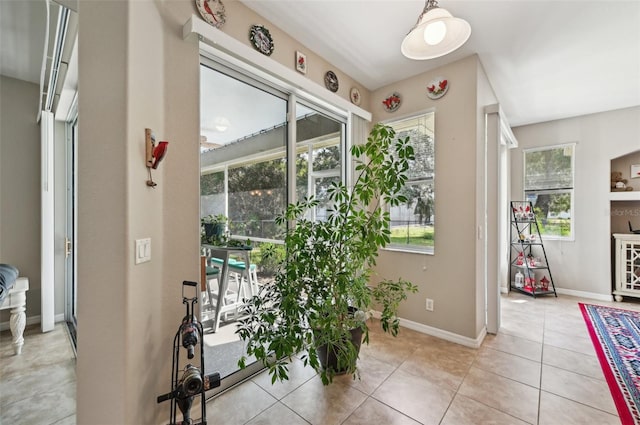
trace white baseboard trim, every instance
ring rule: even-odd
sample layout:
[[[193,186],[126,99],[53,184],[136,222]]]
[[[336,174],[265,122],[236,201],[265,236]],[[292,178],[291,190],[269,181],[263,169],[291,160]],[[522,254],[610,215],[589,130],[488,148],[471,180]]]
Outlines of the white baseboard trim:
[[[613,301],[613,294],[602,294],[576,290],[561,288],[556,287],[556,292],[559,294],[572,296],[591,299],[602,301]]]
[[[561,288],[556,287],[557,294],[567,295],[572,296],[602,301],[613,301],[613,295],[602,294],[583,291]],[[509,293],[509,289],[506,287],[500,287],[500,293],[505,294]]]
[[[39,315],[27,317],[26,326],[28,326],[41,323],[41,316]],[[10,330],[10,321],[0,322],[0,331]],[[65,314],[59,314],[54,317],[55,323],[61,322],[65,321]]]
[[[405,319],[399,317],[400,326],[422,333],[472,348],[479,348],[481,345],[487,333],[486,331],[486,327],[483,327],[479,335],[475,339],[467,337],[447,331]],[[372,316],[379,319],[382,315],[377,311],[373,311]]]

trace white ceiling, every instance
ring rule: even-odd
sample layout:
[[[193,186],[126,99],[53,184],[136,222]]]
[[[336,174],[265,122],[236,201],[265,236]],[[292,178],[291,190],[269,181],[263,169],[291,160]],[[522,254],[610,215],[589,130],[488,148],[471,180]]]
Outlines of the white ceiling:
[[[471,38],[461,49],[445,57],[427,61],[415,61],[404,58],[400,52],[400,42],[415,23],[424,6],[423,0],[240,0],[246,5],[298,40],[302,44],[338,67],[342,71],[372,90],[470,55],[477,53],[511,125],[520,125],[640,105],[640,1],[601,0],[597,1],[561,0],[548,1],[538,0],[440,0],[439,5],[469,22],[472,28]]]
[[[0,75],[6,76],[34,83],[39,83],[43,58],[44,42],[46,31],[46,5],[44,1],[23,0],[19,1],[13,0],[0,0]],[[56,21],[52,21],[54,26]]]
[[[483,65],[509,121],[513,126],[640,105],[640,0],[607,0],[591,1],[569,0],[440,0],[440,6],[467,20],[472,26],[472,36],[461,49],[445,57],[428,61],[415,61],[404,58],[400,52],[400,43],[417,19],[424,6],[423,0],[240,0],[245,4],[347,74],[372,90],[476,53]],[[34,82],[39,81],[44,35],[44,0],[0,0],[0,74]],[[64,3],[75,3],[68,0],[57,0]]]

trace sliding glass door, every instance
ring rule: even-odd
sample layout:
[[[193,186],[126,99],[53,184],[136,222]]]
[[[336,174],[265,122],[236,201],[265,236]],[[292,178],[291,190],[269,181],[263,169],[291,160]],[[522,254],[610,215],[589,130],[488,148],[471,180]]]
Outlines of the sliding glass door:
[[[241,252],[231,252],[228,262],[213,256],[205,256],[207,271],[201,305],[204,330],[205,373],[220,372],[223,384],[216,392],[228,387],[261,369],[248,358],[246,369],[238,370],[237,362],[245,353],[244,344],[235,333],[242,314],[242,297],[259,294],[259,288],[273,278],[278,258],[284,255],[282,241],[286,228],[276,225],[275,219],[296,197],[317,196],[321,202],[314,213],[315,219],[322,220],[329,205],[322,202],[330,183],[344,178],[344,152],[346,128],[346,118],[322,109],[311,101],[294,96],[276,85],[261,81],[204,58],[201,68],[200,216],[202,252],[221,244],[250,246],[248,265]],[[222,238],[210,236],[204,223],[220,219],[222,215],[226,224],[226,232]],[[276,253],[273,257],[262,256],[268,250]],[[221,272],[223,262],[229,273]],[[218,306],[224,313],[216,315]]]

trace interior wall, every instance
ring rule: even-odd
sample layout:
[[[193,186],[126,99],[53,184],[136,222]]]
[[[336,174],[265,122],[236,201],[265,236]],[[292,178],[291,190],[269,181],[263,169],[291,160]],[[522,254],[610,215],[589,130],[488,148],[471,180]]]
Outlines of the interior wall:
[[[411,281],[419,287],[419,293],[410,294],[399,310],[399,316],[405,319],[473,339],[477,337],[476,315],[477,311],[475,266],[476,250],[476,203],[476,171],[477,115],[476,98],[478,57],[473,55],[459,61],[376,90],[371,94],[373,122],[393,120],[431,109],[435,110],[435,194],[436,198],[435,223],[435,255],[401,252],[386,250],[380,252],[377,269],[380,279],[401,277]],[[427,84],[437,76],[444,76],[451,86],[445,96],[437,100],[430,100],[426,94]],[[391,114],[385,111],[381,101],[394,92],[400,93],[403,99],[400,108]],[[425,311],[425,298],[434,299],[434,311]]]
[[[128,350],[137,348],[128,346],[129,327],[135,328],[142,338],[145,334],[147,323],[133,323],[128,314],[127,288],[141,283],[128,279],[131,265],[128,220],[128,145],[127,114],[128,2],[91,1],[79,3],[79,63],[78,194],[78,244],[77,248],[78,268],[78,355],[76,368],[77,384],[77,422],[83,424],[143,422],[127,416],[127,398],[139,389],[140,381],[131,389],[130,378],[141,376],[139,371],[128,377],[129,366]]]
[[[611,243],[610,224],[611,220],[610,199],[610,160],[637,150],[640,137],[640,107],[636,107],[519,127],[512,129],[519,143],[519,147],[513,150],[511,155],[512,179],[511,200],[523,200],[523,149],[577,142],[575,153],[574,212],[574,241],[544,240],[551,272],[557,289],[577,295],[583,293],[598,297],[611,297],[611,272],[610,255]]]
[[[184,314],[181,293],[182,280],[198,280],[199,260],[198,247],[199,61],[197,40],[183,41],[181,28],[193,11],[193,2],[94,1],[80,3],[79,70],[79,191],[78,296],[77,422],[85,424],[123,423],[164,423],[169,415],[169,403],[157,404],[156,397],[170,389],[173,337]],[[156,187],[148,187],[144,140],[145,127],[154,129],[158,140],[169,140],[168,154],[153,175]],[[135,239],[151,237],[151,261],[137,265],[134,261]]]
[[[35,84],[0,75],[0,262],[15,265],[19,270],[21,276],[29,277],[26,312],[29,322],[39,318],[41,302],[40,283],[41,266],[40,241],[40,150],[40,128],[37,122],[39,87]],[[9,311],[1,311],[0,316],[0,323],[9,322]]]

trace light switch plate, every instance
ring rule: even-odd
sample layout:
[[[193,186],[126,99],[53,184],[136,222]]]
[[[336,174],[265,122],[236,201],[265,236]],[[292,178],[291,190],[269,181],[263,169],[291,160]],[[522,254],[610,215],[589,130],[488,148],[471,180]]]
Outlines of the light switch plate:
[[[151,259],[151,238],[145,238],[143,239],[137,239],[135,242],[135,264],[141,264],[139,263],[149,262]]]

